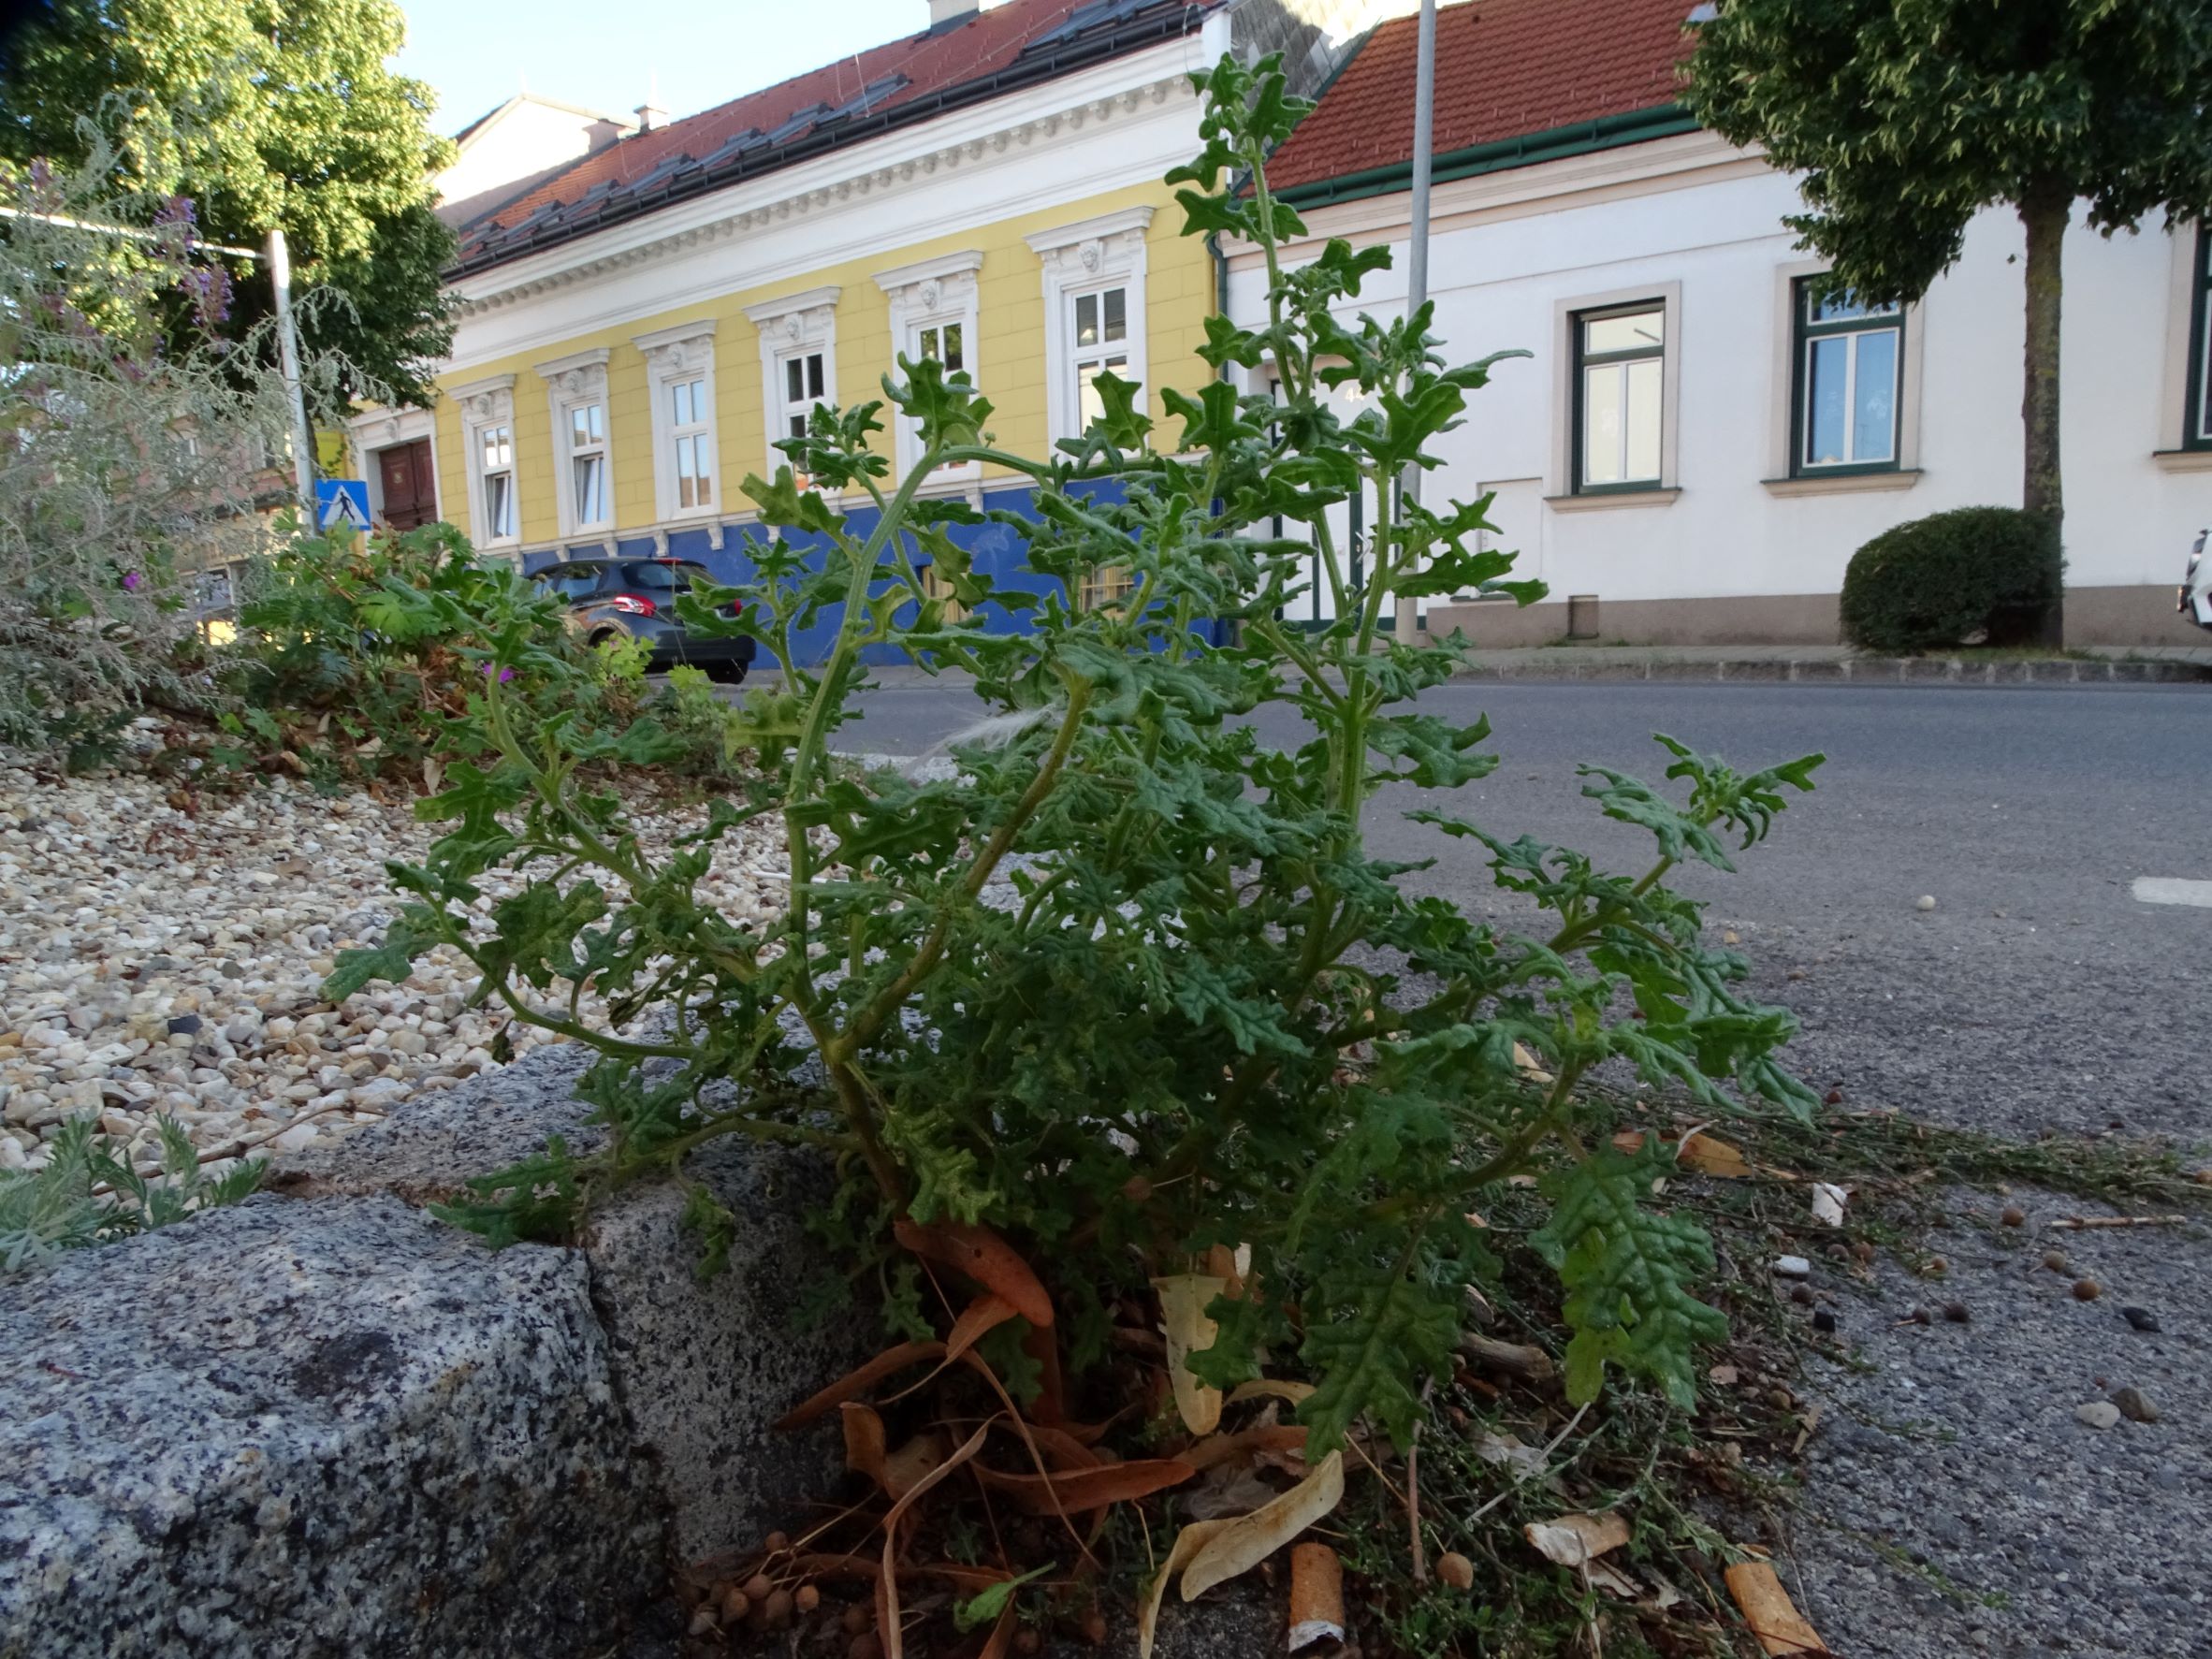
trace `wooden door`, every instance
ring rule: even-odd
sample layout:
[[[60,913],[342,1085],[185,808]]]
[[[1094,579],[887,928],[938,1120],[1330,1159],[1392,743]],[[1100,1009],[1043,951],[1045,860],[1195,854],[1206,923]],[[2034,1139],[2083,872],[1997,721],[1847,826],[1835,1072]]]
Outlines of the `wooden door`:
[[[377,451],[382,496],[381,522],[396,530],[411,529],[435,521],[438,517],[429,440],[424,439]]]

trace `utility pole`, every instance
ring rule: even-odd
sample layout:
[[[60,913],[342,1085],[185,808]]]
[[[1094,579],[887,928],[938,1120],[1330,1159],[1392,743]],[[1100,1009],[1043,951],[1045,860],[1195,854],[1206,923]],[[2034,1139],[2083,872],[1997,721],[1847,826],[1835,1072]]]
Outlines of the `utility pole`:
[[[1420,0],[1411,185],[1411,213],[1407,307],[1409,317],[1427,301],[1436,22],[1435,0]],[[1399,643],[1411,644],[1419,628],[1419,599],[1401,593],[1395,604],[1394,633]],[[1418,503],[1420,493],[1420,468],[1409,463],[1400,483],[1404,499]]]
[[[303,532],[313,534],[318,527],[313,472],[313,435],[307,419],[301,379],[298,339],[291,308],[288,250],[283,229],[273,226],[269,233],[266,257],[272,282],[281,371],[290,408],[295,480]]]

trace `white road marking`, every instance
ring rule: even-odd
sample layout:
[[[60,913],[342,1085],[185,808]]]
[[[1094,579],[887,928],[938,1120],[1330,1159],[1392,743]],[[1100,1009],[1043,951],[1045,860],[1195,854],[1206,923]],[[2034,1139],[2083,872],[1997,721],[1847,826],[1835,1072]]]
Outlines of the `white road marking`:
[[[2134,880],[2132,886],[2132,896],[2139,902],[2149,904],[2175,905],[2212,909],[2212,880],[2187,880],[2171,878],[2143,877]]]

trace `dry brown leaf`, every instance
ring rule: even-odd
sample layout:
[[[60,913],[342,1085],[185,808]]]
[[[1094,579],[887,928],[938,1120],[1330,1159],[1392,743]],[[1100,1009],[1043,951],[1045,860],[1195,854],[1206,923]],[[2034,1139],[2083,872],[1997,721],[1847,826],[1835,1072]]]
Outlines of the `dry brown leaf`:
[[[1631,1535],[1627,1522],[1617,1512],[1608,1510],[1595,1515],[1579,1512],[1524,1525],[1524,1535],[1530,1543],[1555,1564],[1580,1568],[1603,1554],[1628,1542]]]
[[[1181,1460],[1201,1470],[1272,1451],[1303,1451],[1308,1431],[1302,1425],[1269,1424],[1235,1433],[1210,1436],[1195,1443],[1179,1454]]]
[[[947,1448],[944,1437],[934,1431],[924,1431],[884,1457],[880,1478],[887,1494],[897,1500],[943,1462]]]
[[[985,1334],[1017,1315],[1017,1310],[1011,1302],[994,1292],[986,1292],[970,1302],[955,1322],[946,1340],[946,1361],[956,1360]]]
[[[1227,1520],[1192,1521],[1179,1532],[1139,1611],[1138,1623],[1141,1659],[1151,1659],[1159,1608],[1169,1584],[1182,1568],[1210,1540],[1234,1522]]]
[[[1681,1141],[1676,1150],[1678,1161],[1709,1176],[1726,1179],[1749,1178],[1755,1170],[1739,1148],[1732,1143],[1695,1130]],[[1615,1147],[1631,1154],[1640,1149],[1652,1136],[1645,1131],[1630,1129],[1613,1136]]]
[[[1045,1328],[1055,1323],[1050,1297],[1026,1261],[996,1233],[981,1226],[950,1221],[922,1224],[901,1215],[894,1220],[894,1233],[900,1244],[917,1256],[947,1265],[1005,1299],[1034,1326]]]
[[[1278,1490],[1248,1468],[1224,1464],[1209,1472],[1204,1481],[1186,1495],[1178,1494],[1182,1509],[1193,1519],[1207,1520],[1233,1518],[1244,1515],[1273,1500]]]
[[[996,1623],[991,1635],[977,1659],[1003,1659],[1010,1651],[1017,1626],[1017,1604],[1010,1598]]]
[[[880,1640],[886,1659],[902,1659],[903,1646],[895,1570],[898,1523],[908,1510],[937,1484],[977,1454],[988,1437],[991,1425],[987,1420],[953,1454],[920,1479],[893,1505],[882,1524],[884,1538],[876,1594]]]
[[[1321,1639],[1342,1641],[1346,1634],[1342,1562],[1334,1550],[1324,1543],[1311,1542],[1295,1545],[1291,1550],[1288,1651],[1293,1652]]]
[[[943,1357],[944,1343],[931,1341],[903,1343],[879,1355],[804,1402],[774,1425],[778,1430],[790,1430],[804,1426],[908,1365]]]
[[[1251,1514],[1227,1523],[1223,1531],[1205,1545],[1184,1571],[1181,1597],[1189,1602],[1208,1589],[1245,1572],[1333,1510],[1344,1496],[1343,1452],[1332,1451],[1302,1483]]]
[[[1772,1565],[1767,1561],[1747,1561],[1727,1567],[1724,1576],[1729,1592],[1769,1659],[1806,1654],[1826,1654],[1830,1652],[1791,1602]]]
[[[1210,1274],[1180,1274],[1153,1280],[1160,1299],[1170,1378],[1178,1411],[1186,1428],[1195,1434],[1209,1434],[1218,1426],[1222,1406],[1221,1391],[1201,1382],[1187,1368],[1188,1355],[1213,1346],[1218,1327],[1203,1311],[1225,1290],[1226,1280]]]
[[[880,1416],[870,1406],[863,1403],[847,1401],[841,1406],[847,1469],[865,1475],[880,1486],[888,1486],[885,1478],[886,1433]]]
[[[1554,1077],[1543,1068],[1532,1052],[1519,1042],[1514,1042],[1512,1052],[1515,1066],[1523,1076],[1532,1082],[1548,1084],[1555,1081]]]
[[[1261,1378],[1242,1383],[1227,1396],[1227,1404],[1235,1404],[1260,1398],[1275,1398],[1294,1404],[1301,1403],[1315,1391],[1315,1384],[1295,1381]]]
[[[1189,1463],[1174,1459],[1147,1459],[1068,1471],[1048,1477],[1005,1473],[979,1464],[976,1473],[985,1485],[1005,1494],[1014,1506],[1031,1515],[1074,1514],[1141,1497],[1193,1478],[1197,1472]]]

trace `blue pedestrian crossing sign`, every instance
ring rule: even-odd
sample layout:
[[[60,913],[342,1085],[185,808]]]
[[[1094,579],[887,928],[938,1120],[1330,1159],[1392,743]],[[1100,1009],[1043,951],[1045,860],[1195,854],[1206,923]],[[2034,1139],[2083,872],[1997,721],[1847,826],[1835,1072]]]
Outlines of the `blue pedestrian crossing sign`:
[[[366,481],[355,479],[325,479],[315,481],[318,528],[325,530],[345,529],[366,533],[371,526]]]

